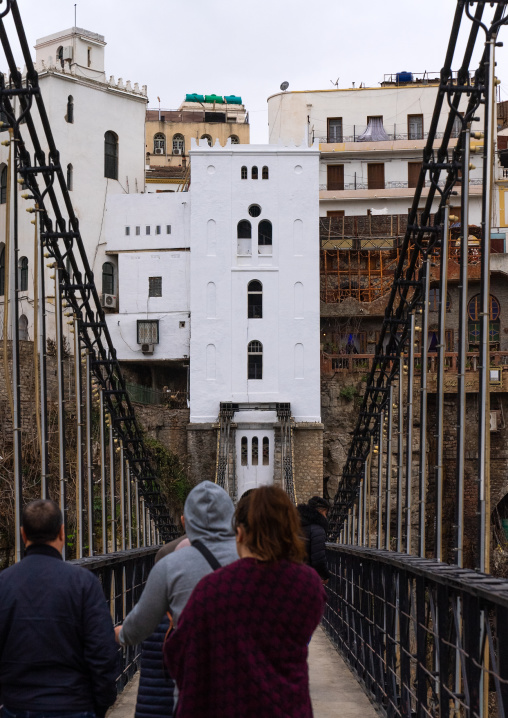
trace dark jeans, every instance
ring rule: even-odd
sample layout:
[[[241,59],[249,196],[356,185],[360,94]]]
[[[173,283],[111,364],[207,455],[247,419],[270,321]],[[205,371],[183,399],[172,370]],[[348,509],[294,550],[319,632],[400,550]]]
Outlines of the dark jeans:
[[[53,711],[49,710],[41,711],[18,711],[14,712],[9,710],[4,706],[2,710],[2,718],[96,718],[94,713],[85,711],[81,712],[73,711]]]

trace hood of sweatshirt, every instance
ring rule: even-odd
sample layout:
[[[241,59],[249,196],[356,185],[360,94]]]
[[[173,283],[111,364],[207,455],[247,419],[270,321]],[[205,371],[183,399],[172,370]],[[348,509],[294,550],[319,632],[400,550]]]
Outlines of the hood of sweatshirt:
[[[232,500],[224,489],[211,481],[205,480],[192,489],[187,498],[184,506],[185,528],[186,533],[191,543],[196,539],[215,542],[234,537],[232,526],[234,507]]]

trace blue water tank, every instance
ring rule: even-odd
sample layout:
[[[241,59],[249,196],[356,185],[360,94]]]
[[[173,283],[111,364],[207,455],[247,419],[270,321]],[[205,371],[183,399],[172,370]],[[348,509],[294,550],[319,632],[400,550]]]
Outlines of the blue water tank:
[[[413,80],[413,76],[411,72],[403,71],[401,72],[396,74],[396,82],[399,84],[407,83],[411,83]]]

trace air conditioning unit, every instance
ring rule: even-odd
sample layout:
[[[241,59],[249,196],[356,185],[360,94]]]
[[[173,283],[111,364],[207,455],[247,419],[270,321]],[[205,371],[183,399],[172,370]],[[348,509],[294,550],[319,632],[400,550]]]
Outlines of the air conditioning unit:
[[[164,153],[163,149],[161,148],[156,148],[155,150],[155,154],[158,155],[163,155]]]
[[[173,155],[182,155],[183,153],[182,149],[178,148],[179,149],[173,149]]]
[[[113,309],[117,309],[117,298],[115,295],[107,294],[102,294],[101,299],[101,303],[103,308]]]
[[[155,344],[142,344],[141,346],[141,350],[143,354],[145,354],[150,355],[154,353]]]
[[[73,47],[71,46],[65,46],[67,47],[63,47],[62,58],[64,60],[72,60],[73,56]]]
[[[500,430],[502,422],[501,411],[499,410],[490,410],[490,432],[497,432]]]

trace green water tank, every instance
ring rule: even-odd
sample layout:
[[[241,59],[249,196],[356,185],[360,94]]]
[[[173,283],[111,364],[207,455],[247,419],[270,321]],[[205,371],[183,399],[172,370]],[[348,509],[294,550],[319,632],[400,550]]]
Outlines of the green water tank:
[[[204,102],[205,100],[203,95],[195,93],[189,93],[191,94],[186,94],[185,102]]]
[[[241,105],[242,103],[242,99],[243,98],[232,95],[228,96],[224,96],[224,99],[227,104],[236,104]]]
[[[213,94],[211,95],[205,95],[205,102],[208,103],[212,103],[223,104],[224,102],[223,98],[224,97]]]

